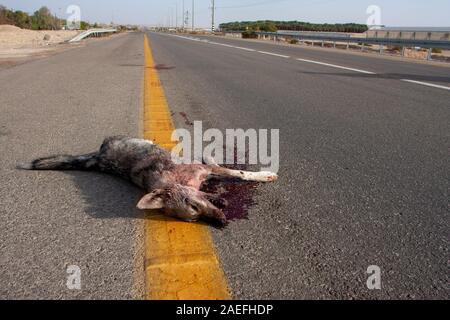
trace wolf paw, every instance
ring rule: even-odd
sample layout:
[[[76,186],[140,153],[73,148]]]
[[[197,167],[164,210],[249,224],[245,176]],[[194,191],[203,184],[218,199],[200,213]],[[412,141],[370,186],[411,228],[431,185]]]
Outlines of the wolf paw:
[[[270,172],[260,172],[258,175],[261,180],[261,181],[266,182],[274,182],[278,180],[278,175],[274,173]]]

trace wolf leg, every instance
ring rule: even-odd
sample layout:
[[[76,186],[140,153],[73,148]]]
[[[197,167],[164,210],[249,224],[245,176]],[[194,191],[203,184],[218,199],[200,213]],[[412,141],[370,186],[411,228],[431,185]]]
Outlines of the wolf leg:
[[[270,172],[253,172],[238,170],[233,170],[214,165],[209,166],[212,176],[227,177],[231,177],[240,179],[245,181],[266,182],[275,182],[278,178],[277,174]]]

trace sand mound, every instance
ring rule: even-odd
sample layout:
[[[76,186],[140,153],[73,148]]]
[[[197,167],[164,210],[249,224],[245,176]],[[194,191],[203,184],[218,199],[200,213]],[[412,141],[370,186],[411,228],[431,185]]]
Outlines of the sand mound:
[[[24,31],[20,28],[15,26],[9,25],[0,25],[0,32],[17,32]]]
[[[0,25],[0,49],[23,48],[36,48],[43,47],[60,43],[70,40],[79,33],[76,31],[66,31],[62,30],[58,31],[38,31],[23,29],[9,25]]]

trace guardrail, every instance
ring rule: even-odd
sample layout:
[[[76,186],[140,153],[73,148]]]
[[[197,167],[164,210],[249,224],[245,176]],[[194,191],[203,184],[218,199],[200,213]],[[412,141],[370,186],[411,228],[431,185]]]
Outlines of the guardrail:
[[[351,37],[347,35],[338,36],[334,34],[329,36],[327,35],[298,34],[289,32],[256,32],[254,33],[260,36],[268,36],[276,39],[286,37],[296,39],[300,41],[308,40],[328,42],[334,42],[332,43],[340,42],[349,43],[372,44],[386,46],[414,47],[418,47],[430,49],[434,48],[450,50],[450,41],[444,40],[435,40],[413,39],[378,38],[370,37]],[[235,31],[227,31],[224,33],[232,33],[237,34],[243,32]]]
[[[90,29],[81,33],[69,41],[70,42],[78,42],[84,39],[92,36],[97,37],[98,37],[105,34],[112,33],[116,33],[117,31],[117,29],[112,28],[110,29]]]

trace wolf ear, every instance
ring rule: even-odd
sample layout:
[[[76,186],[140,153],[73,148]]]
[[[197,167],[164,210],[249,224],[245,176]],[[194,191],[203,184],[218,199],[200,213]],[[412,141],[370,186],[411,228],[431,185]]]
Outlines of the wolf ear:
[[[137,206],[138,209],[143,210],[155,210],[164,208],[164,201],[163,197],[164,193],[164,190],[156,190],[151,193],[144,196],[139,202]]]

